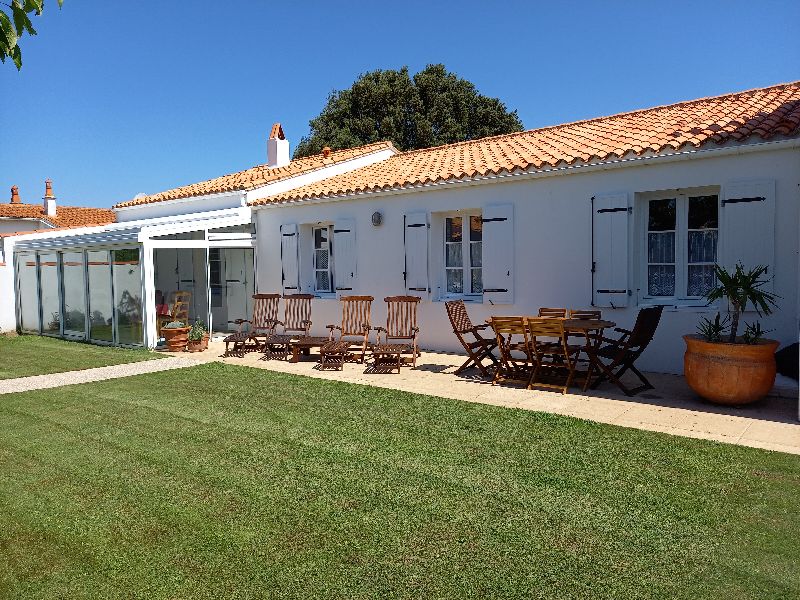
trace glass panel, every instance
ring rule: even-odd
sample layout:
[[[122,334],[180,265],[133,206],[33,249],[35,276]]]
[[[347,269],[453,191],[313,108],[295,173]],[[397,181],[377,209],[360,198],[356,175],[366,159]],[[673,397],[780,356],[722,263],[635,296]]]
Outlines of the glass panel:
[[[470,216],[470,241],[475,242],[482,241],[482,218],[479,216]]]
[[[316,291],[330,291],[330,284],[329,273],[326,271],[316,271]]]
[[[463,270],[459,269],[446,269],[447,285],[447,292],[458,294],[463,293]]]
[[[470,265],[473,267],[482,267],[482,242],[475,242],[470,244]]]
[[[42,310],[42,329],[43,333],[60,334],[60,300],[58,280],[58,272],[57,255],[54,253],[44,253],[39,255],[40,271],[40,299]]]
[[[324,249],[315,250],[315,268],[320,269],[327,270],[329,260],[328,251]]]
[[[675,269],[674,265],[649,265],[648,270],[648,295],[653,296],[674,296],[675,292]]]
[[[676,222],[676,199],[664,199],[662,200],[653,200],[649,202],[648,221],[648,231],[661,231],[674,230]]]
[[[688,263],[712,263],[716,262],[717,250],[717,242],[718,234],[717,230],[688,231]]]
[[[119,250],[113,250],[113,263],[114,303],[118,344],[130,344],[139,345],[143,343],[141,288],[141,270],[138,247]]]
[[[20,326],[23,331],[39,333],[39,308],[37,282],[37,275],[36,258],[35,254],[17,254],[19,300],[20,318]]]
[[[672,263],[675,259],[675,235],[672,231],[665,233],[648,233],[648,263]]]
[[[483,292],[482,281],[482,269],[471,269],[471,279],[472,293],[478,294]]]
[[[462,217],[450,217],[445,220],[446,224],[445,241],[450,242],[460,242],[462,239]]]
[[[718,197],[714,195],[707,196],[689,197],[688,222],[688,229],[714,229],[718,228]]]
[[[64,333],[72,336],[85,337],[86,305],[84,262],[84,256],[82,252],[63,252],[62,257],[62,275],[64,298]]]
[[[450,243],[446,245],[446,267],[461,267],[463,263],[462,247],[461,243]]]
[[[314,231],[314,241],[316,249],[324,248],[328,247],[326,245],[328,238],[328,228],[315,228]]]
[[[89,286],[90,336],[91,340],[113,342],[112,326],[112,318],[113,306],[111,294],[111,272],[109,264],[109,251],[89,251],[87,254]]]
[[[715,284],[714,265],[688,265],[688,276],[687,295],[692,296],[704,296]]]

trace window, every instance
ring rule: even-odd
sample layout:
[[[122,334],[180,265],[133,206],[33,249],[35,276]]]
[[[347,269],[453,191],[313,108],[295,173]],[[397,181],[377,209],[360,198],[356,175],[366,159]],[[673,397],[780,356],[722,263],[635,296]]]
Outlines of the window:
[[[222,265],[221,250],[218,248],[209,248],[209,268],[211,299],[211,304],[212,308],[221,308],[223,305],[223,296],[225,285],[222,280]]]
[[[314,291],[320,293],[329,293],[333,291],[333,278],[331,244],[332,230],[330,226],[313,227],[313,233],[314,251],[313,258],[314,280]]]
[[[646,298],[693,299],[703,297],[715,284],[714,265],[717,261],[718,223],[718,196],[714,194],[704,195],[675,194],[665,197],[649,199],[646,203],[646,254]]]
[[[482,233],[483,223],[480,215],[470,215],[468,216],[453,216],[445,218],[444,248],[445,252],[445,273],[446,291],[448,295],[473,295],[482,294],[483,290],[482,275]],[[468,223],[468,232],[464,231],[464,223]]]

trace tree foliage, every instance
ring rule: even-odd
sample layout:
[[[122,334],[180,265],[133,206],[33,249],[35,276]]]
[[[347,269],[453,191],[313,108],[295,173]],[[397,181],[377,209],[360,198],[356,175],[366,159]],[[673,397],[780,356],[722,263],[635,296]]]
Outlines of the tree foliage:
[[[22,65],[22,58],[19,40],[25,33],[29,35],[37,35],[29,16],[33,13],[40,16],[44,7],[44,0],[10,0],[10,4],[3,2],[0,8],[0,61],[4,63],[10,57],[19,71]],[[64,0],[57,0],[60,8]]]
[[[501,100],[480,95],[473,84],[447,71],[443,64],[431,65],[411,77],[406,66],[398,70],[377,70],[361,75],[349,89],[331,93],[321,114],[310,121],[311,133],[298,144],[294,154],[295,158],[318,153],[326,146],[335,149],[348,148],[388,139],[401,150],[417,149],[506,133],[521,131],[523,127],[516,110],[509,112]]]

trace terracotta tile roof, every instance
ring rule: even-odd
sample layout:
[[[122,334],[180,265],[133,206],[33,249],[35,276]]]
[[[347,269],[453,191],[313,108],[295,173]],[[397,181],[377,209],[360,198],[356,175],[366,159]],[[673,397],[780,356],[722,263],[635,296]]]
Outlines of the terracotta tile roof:
[[[46,216],[42,205],[37,204],[9,203],[0,205],[0,218],[35,219],[42,220],[56,228],[100,225],[115,222],[115,213],[109,209],[57,205],[55,217]],[[31,231],[38,228],[32,226]]]
[[[766,140],[776,136],[792,136],[800,133],[800,81],[732,94],[696,100],[577,122],[397,154],[381,162],[251,203],[256,205],[407,187],[453,179],[491,175],[519,170],[548,168],[625,157],[746,141],[756,138]]]
[[[266,165],[260,165],[246,170],[197,183],[176,188],[116,204],[113,208],[120,208],[210,194],[238,191],[248,191],[278,180],[307,173],[327,166],[363,156],[382,150],[390,149],[396,152],[391,142],[378,142],[354,148],[336,151],[331,153],[326,157],[320,154],[293,160],[283,167],[271,168]]]

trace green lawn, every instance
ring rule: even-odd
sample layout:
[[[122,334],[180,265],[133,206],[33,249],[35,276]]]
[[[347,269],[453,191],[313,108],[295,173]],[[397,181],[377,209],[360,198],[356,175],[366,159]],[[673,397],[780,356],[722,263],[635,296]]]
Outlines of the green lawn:
[[[3,397],[0,403],[0,598],[252,598],[256,597],[423,598],[781,598],[800,597],[800,457],[604,425],[558,416],[461,402],[214,363],[187,369]]]
[[[95,345],[33,335],[22,336],[0,336],[0,380],[5,379],[91,368],[134,362],[162,357],[158,354],[144,350],[119,348]]]

